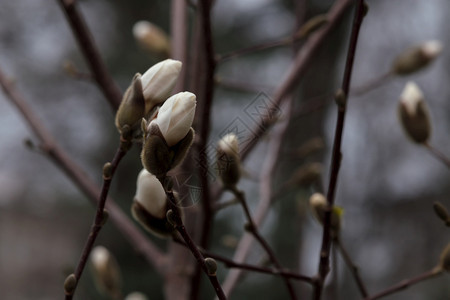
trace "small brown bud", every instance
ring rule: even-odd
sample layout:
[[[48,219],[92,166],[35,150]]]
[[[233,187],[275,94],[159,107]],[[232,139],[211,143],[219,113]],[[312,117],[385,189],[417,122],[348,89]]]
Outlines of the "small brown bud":
[[[92,264],[92,269],[96,285],[99,291],[105,295],[107,295],[112,298],[114,298],[120,295],[122,281],[121,278],[121,274],[119,266],[115,258],[105,247],[101,246],[96,246],[92,251],[90,259]]]
[[[70,274],[65,280],[64,285],[64,290],[66,295],[73,295],[77,285],[77,280],[74,274]]]
[[[318,220],[320,224],[324,225],[325,212],[330,209],[328,202],[326,198],[323,194],[319,193],[314,193],[309,200],[310,205],[313,211],[314,216]],[[343,212],[342,208],[335,206],[331,208],[331,228],[335,233],[339,232],[341,225],[341,220]]]
[[[449,221],[450,219],[449,213],[448,212],[445,206],[441,204],[442,203],[436,201],[436,202],[433,203],[433,207],[436,214],[439,218],[445,222]]]
[[[110,180],[112,176],[112,164],[109,162],[108,162],[104,164],[103,169],[103,179],[106,180]]]
[[[334,95],[336,103],[337,104],[339,108],[345,108],[346,106],[347,100],[347,96],[343,90],[342,89],[338,89]]]
[[[420,144],[427,142],[431,134],[431,127],[428,109],[421,91],[417,85],[412,82],[408,82],[405,87],[400,97],[400,99],[398,111],[400,120],[407,135],[415,142]]]
[[[168,222],[168,223],[174,227],[178,226],[177,225],[177,223],[175,219],[174,212],[173,213],[172,209],[169,209],[166,214],[166,218]]]
[[[212,258],[206,257],[204,260],[208,275],[211,276],[216,276],[217,270],[217,265],[216,261]]]
[[[314,162],[312,163],[307,163],[299,167],[294,173],[288,182],[289,185],[302,186],[306,186],[311,185],[316,183],[320,180],[323,167],[321,163]]]
[[[147,296],[140,292],[132,292],[126,296],[124,300],[148,300]]]

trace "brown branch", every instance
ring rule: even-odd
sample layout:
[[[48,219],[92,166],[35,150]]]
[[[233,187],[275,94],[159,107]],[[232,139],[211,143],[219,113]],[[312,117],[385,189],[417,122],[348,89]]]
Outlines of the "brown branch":
[[[245,229],[251,233],[260,244],[267,254],[272,264],[276,267],[278,271],[282,270],[282,267],[275,254],[268,243],[260,234],[258,228],[252,218],[250,211],[246,202],[245,196],[243,192],[238,190],[235,186],[231,190],[232,192],[239,201],[243,208],[247,221],[246,227]],[[284,281],[289,293],[291,299],[297,299],[294,288],[288,278],[283,277]]]
[[[94,78],[114,111],[119,107],[122,98],[122,94],[116,83],[114,81],[107,70],[88,27],[83,17],[76,6],[76,0],[58,0],[64,12],[82,53],[85,58]]]
[[[291,117],[292,101],[292,97],[283,108],[287,115],[275,128],[270,139],[265,160],[261,174],[260,190],[259,191],[260,197],[253,221],[256,227],[260,226],[265,218],[271,206],[272,184],[273,173],[277,165],[278,159],[281,152],[281,144],[287,131],[288,125]],[[239,242],[232,260],[238,263],[244,262],[250,251],[255,237],[249,233],[245,233]],[[226,279],[223,284],[224,291],[228,296],[231,293],[238,281],[243,271],[239,269],[230,271]]]
[[[360,276],[358,267],[353,263],[353,261],[345,248],[342,243],[339,236],[334,237],[334,244],[339,250],[345,262],[350,270],[353,277],[357,285],[360,292],[363,297],[367,297],[368,295],[367,289],[361,277]]]
[[[216,65],[214,54],[211,20],[211,14],[212,0],[199,0],[197,4],[199,35],[196,40],[198,48],[196,49],[200,54],[202,59],[198,61],[199,73],[197,97],[199,102],[196,115],[196,123],[198,130],[197,142],[195,147],[197,163],[200,166],[199,171],[199,176],[201,189],[202,209],[202,222],[200,227],[198,227],[200,234],[200,239],[199,243],[201,247],[207,248],[210,240],[213,218],[212,200],[210,193],[208,178],[208,172],[209,164],[206,149],[210,131],[211,121],[211,110],[213,101],[214,87],[214,76]],[[197,299],[199,294],[201,280],[200,269],[197,267],[191,281],[191,290],[190,299]]]
[[[329,271],[329,260],[332,237],[331,230],[331,208],[334,204],[335,191],[339,173],[341,158],[341,147],[346,111],[346,103],[339,103],[339,107],[332,153],[331,166],[331,172],[327,195],[327,198],[329,209],[325,211],[323,232],[318,271],[319,280],[315,287],[313,295],[314,299],[318,300],[321,299],[323,284]],[[350,82],[359,33],[365,12],[364,1],[362,0],[358,0],[354,16],[352,30],[348,49],[343,81],[341,89],[345,99],[349,93]]]
[[[104,224],[104,211],[107,198],[109,191],[110,185],[116,169],[120,162],[127,152],[128,145],[124,147],[121,145],[117,150],[115,155],[112,161],[109,166],[106,164],[103,173],[103,183],[101,192],[98,200],[97,209],[93,224],[90,233],[83,249],[82,254],[77,265],[74,275],[75,275],[76,281],[78,283],[81,277],[97,237],[100,231]],[[70,294],[66,294],[65,300],[71,300],[76,290],[77,285],[76,284]],[[122,143],[131,143],[125,141]]]
[[[397,292],[400,291],[420,282],[433,278],[441,274],[442,274],[442,269],[436,268],[431,270],[417,276],[413,278],[402,281],[395,285],[387,289],[372,296],[365,298],[365,300],[373,300],[378,299]]]
[[[428,142],[425,142],[424,145],[427,150],[436,158],[446,165],[446,166],[450,168],[450,159],[444,154],[440,151],[434,147]]]
[[[14,86],[0,70],[0,83],[4,92],[11,102],[19,111],[31,129],[41,142],[41,148],[48,156],[73,182],[88,198],[95,205],[101,191],[94,182],[66,153],[56,142],[52,135],[48,131],[21,95]],[[115,203],[112,198],[108,198],[106,206],[109,213],[110,218],[123,235],[135,249],[139,253],[161,274],[165,274],[166,256],[145,237]]]
[[[205,262],[205,259],[192,239],[186,229],[184,225],[177,205],[177,201],[172,191],[170,190],[166,192],[168,198],[168,202],[171,213],[168,216],[169,222],[172,224],[182,237],[187,247],[191,252],[197,261],[198,264],[206,275],[207,275],[214,289],[217,296],[220,300],[227,299],[218,280],[216,274],[211,274]],[[160,181],[164,183],[164,180]]]

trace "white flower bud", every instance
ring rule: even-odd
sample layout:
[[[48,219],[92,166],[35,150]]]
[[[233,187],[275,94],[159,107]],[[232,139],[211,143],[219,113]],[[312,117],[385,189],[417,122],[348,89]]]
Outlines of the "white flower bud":
[[[328,206],[328,202],[326,198],[323,194],[319,193],[315,193],[310,196],[309,202],[315,216],[319,223],[323,225],[326,211]],[[341,218],[343,211],[341,207],[334,206],[331,210],[331,228],[333,231],[333,233],[338,233],[341,225]]]
[[[154,65],[150,68],[140,77],[145,101],[145,114],[148,114],[151,109],[157,105],[165,101],[170,94],[175,85],[177,79],[181,70],[182,64],[180,61],[169,59],[167,59]]]
[[[217,163],[218,173],[225,187],[234,187],[238,182],[240,178],[241,174],[241,170],[240,161],[238,140],[235,134],[231,133],[226,135],[218,142],[217,149]]]
[[[406,75],[417,71],[428,65],[432,61],[442,52],[443,47],[441,42],[436,40],[428,41],[420,45],[407,49],[396,58],[393,63],[393,70],[395,74],[402,75]]]
[[[142,47],[150,52],[154,54],[163,56],[168,57],[170,52],[170,44],[169,39],[166,33],[162,29],[155,25],[147,21],[143,20],[136,23],[133,27],[132,31],[135,38]]]
[[[399,108],[399,117],[405,131],[412,140],[417,143],[423,143],[427,141],[430,135],[431,128],[428,109],[424,100],[424,97],[419,87],[414,82],[408,82],[405,87],[400,97]]]
[[[105,247],[101,246],[96,246],[92,251],[90,257],[96,285],[100,292],[112,298],[116,298],[120,295],[121,291],[121,276],[119,267],[114,257]]]
[[[169,147],[171,147],[183,139],[189,132],[194,118],[196,105],[196,97],[193,93],[187,92],[181,92],[174,95],[165,101],[159,110],[157,117],[150,123],[148,128],[151,128],[152,124],[158,125],[160,131]]]
[[[145,169],[142,169],[138,176],[137,183],[137,188],[136,192],[135,199],[148,213],[157,218],[162,219],[166,216],[166,205],[167,199],[166,194],[162,185],[158,179],[152,174]]]
[[[125,297],[125,300],[148,300],[147,296],[140,292],[133,292],[129,294]]]

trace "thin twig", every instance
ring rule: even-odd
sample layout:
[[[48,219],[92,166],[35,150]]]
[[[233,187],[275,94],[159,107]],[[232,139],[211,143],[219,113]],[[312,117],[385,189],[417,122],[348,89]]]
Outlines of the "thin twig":
[[[226,299],[226,297],[215,274],[210,274],[206,265],[205,260],[202,254],[197,247],[187,231],[184,225],[177,205],[177,201],[172,191],[166,191],[168,199],[169,208],[172,212],[169,217],[169,222],[173,223],[174,227],[180,234],[189,250],[190,250],[197,261],[198,264],[206,275],[207,275],[214,289],[217,296],[220,300]]]
[[[436,158],[446,165],[446,166],[450,168],[450,159],[444,154],[434,147],[428,142],[425,142],[424,145],[427,150]]]
[[[224,256],[210,252],[198,247],[199,251],[203,254],[204,257],[209,257],[221,262],[228,268],[236,268],[255,272],[259,273],[270,274],[278,276],[281,276],[292,279],[306,282],[312,284],[314,283],[314,279],[309,276],[299,274],[285,269],[281,270],[253,265],[244,263],[239,263],[232,260]],[[173,239],[176,242],[186,247],[187,247],[187,244],[177,236],[174,236]]]
[[[98,235],[100,231],[103,226],[104,216],[104,211],[106,202],[110,187],[110,185],[116,169],[120,162],[127,152],[127,147],[122,147],[122,144],[117,150],[115,155],[109,167],[106,167],[110,170],[104,170],[103,179],[103,183],[101,193],[98,202],[97,209],[94,221],[89,234],[78,263],[74,274],[77,282],[78,283],[81,277],[95,242]],[[77,284],[73,290],[71,294],[66,294],[65,300],[71,300],[76,290]],[[131,143],[129,142],[123,142],[126,143]]]
[[[260,234],[258,228],[252,218],[250,211],[246,202],[245,195],[242,191],[239,191],[236,187],[232,187],[231,190],[237,199],[238,199],[242,206],[248,223],[246,225],[246,230],[253,234],[255,238],[260,244],[263,248],[269,257],[269,258],[272,263],[278,270],[282,270],[282,267],[275,254],[268,243]],[[294,288],[288,278],[283,277],[286,286],[290,295],[291,299],[297,299]]]
[[[96,205],[100,194],[100,190],[94,182],[66,153],[56,142],[54,138],[33,111],[23,97],[14,86],[0,70],[0,83],[6,95],[11,102],[19,111],[31,129],[41,142],[41,148],[47,155],[72,181],[88,198],[92,203]],[[108,198],[106,206],[109,213],[110,218],[136,251],[140,254],[161,274],[166,273],[166,263],[167,259],[165,255],[145,237],[115,203],[112,199]]]
[[[327,195],[327,199],[329,207],[334,206],[335,189],[336,189],[341,159],[341,147],[346,111],[346,103],[339,105],[331,162],[331,172]],[[322,243],[320,253],[318,272],[319,280],[314,290],[313,297],[317,300],[321,299],[321,295],[323,287],[323,283],[329,271],[329,258],[332,238],[331,231],[331,209],[327,209],[325,213],[323,230]],[[358,0],[354,17],[352,30],[348,49],[343,81],[341,89],[345,98],[349,93],[350,82],[357,43],[360,29],[364,15],[364,0]]]
[[[367,297],[368,295],[367,289],[361,277],[360,276],[358,267],[353,262],[353,261],[341,241],[339,236],[334,237],[334,244],[339,250],[345,262],[349,268],[354,279],[357,284],[358,288],[360,292],[363,297]]]
[[[108,72],[99,52],[95,44],[94,40],[82,15],[79,11],[76,5],[76,0],[58,0],[65,13],[68,22],[78,43],[79,47],[85,58],[94,78],[114,111],[119,107],[123,95],[117,85]]]
[[[218,55],[216,59],[217,63],[222,63],[233,58],[249,54],[251,54],[265,50],[278,47],[287,46],[293,43],[293,42],[297,40],[293,38],[282,38],[284,39],[273,41],[268,42],[261,44],[255,45],[240,49],[232,51],[228,53]]]
[[[350,96],[352,96],[356,97],[361,96],[379,87],[388,81],[394,74],[392,71],[389,71],[367,82],[360,86],[355,87],[350,90]]]
[[[435,277],[443,273],[441,269],[436,269],[436,268],[431,270],[417,276],[413,278],[402,281],[395,285],[387,289],[369,297],[365,298],[365,300],[373,300],[381,298],[407,288],[410,286],[418,283]]]

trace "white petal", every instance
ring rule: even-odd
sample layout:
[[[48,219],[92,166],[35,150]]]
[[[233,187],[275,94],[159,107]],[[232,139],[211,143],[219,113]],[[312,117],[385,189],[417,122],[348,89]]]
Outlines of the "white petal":
[[[158,179],[152,174],[145,169],[144,169],[138,174],[137,184],[137,188],[135,198],[146,210],[148,212],[153,216],[159,218],[164,218],[166,213],[165,209],[166,205],[166,195],[163,187]]]

